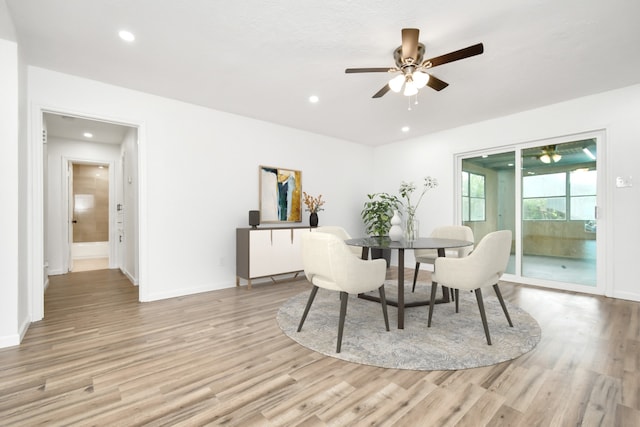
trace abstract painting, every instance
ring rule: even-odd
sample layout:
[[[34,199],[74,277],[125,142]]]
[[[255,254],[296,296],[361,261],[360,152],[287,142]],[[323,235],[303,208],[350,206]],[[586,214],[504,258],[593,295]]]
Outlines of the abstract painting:
[[[259,191],[260,203],[260,215],[262,223],[291,222],[301,222],[301,195],[302,191],[301,178],[301,171],[276,167],[264,166],[259,166],[260,182],[260,187]]]

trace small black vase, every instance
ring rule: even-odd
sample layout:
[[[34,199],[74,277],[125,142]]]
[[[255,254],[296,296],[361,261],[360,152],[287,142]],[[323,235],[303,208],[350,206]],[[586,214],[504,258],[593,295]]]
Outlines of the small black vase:
[[[314,212],[310,214],[309,223],[310,223],[310,227],[317,227],[318,225],[318,216],[316,212]]]

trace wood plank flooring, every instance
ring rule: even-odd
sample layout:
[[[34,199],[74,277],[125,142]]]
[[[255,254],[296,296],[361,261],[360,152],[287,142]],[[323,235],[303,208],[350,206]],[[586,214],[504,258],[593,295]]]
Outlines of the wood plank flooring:
[[[349,363],[306,350],[281,333],[275,319],[278,307],[291,296],[310,288],[304,279],[276,284],[254,284],[253,289],[235,288],[150,303],[139,303],[137,289],[116,269],[53,276],[45,296],[45,320],[32,324],[21,346],[0,350],[0,426],[72,425],[125,426],[198,425],[257,426],[572,426],[640,426],[640,303],[534,288],[507,283],[500,284],[506,300],[525,308],[542,326],[542,340],[533,351],[513,361],[489,367],[456,371],[399,371]],[[428,272],[421,272],[421,279],[428,279]],[[348,330],[342,346],[348,345]]]

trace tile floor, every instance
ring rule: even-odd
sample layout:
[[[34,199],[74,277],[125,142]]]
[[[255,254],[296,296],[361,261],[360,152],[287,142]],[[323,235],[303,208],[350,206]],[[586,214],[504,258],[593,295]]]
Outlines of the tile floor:
[[[74,259],[73,262],[73,267],[72,272],[88,271],[105,269],[109,269],[109,260],[107,256],[102,258],[96,258]]]

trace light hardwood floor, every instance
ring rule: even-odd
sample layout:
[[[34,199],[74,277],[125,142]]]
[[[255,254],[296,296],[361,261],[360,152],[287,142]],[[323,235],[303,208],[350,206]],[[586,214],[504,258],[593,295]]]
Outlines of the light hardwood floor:
[[[274,319],[278,308],[287,298],[310,288],[304,280],[275,284],[256,284],[251,292],[242,287],[148,303],[137,303],[138,291],[117,270],[101,270],[52,277],[45,298],[45,320],[32,324],[21,346],[0,351],[0,425],[101,425],[348,426],[371,425],[424,426],[505,426],[638,426],[640,421],[640,303],[532,288],[507,283],[500,284],[506,299],[530,312],[542,326],[542,340],[533,351],[517,359],[494,366],[457,371],[403,371],[352,364],[309,351],[282,334]],[[346,331],[343,346],[349,338]]]

